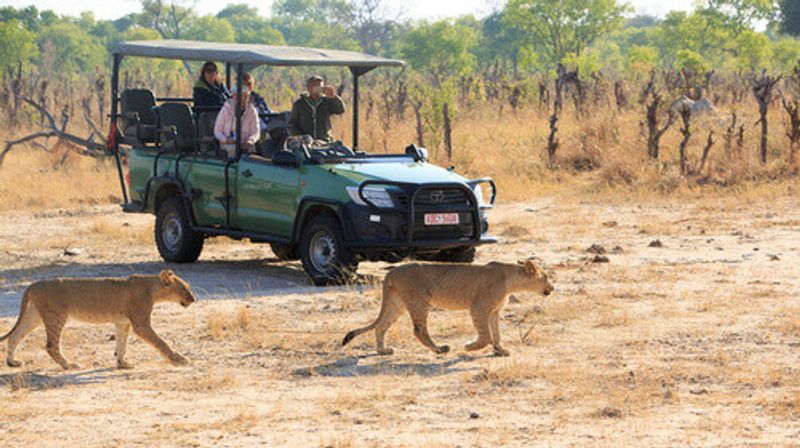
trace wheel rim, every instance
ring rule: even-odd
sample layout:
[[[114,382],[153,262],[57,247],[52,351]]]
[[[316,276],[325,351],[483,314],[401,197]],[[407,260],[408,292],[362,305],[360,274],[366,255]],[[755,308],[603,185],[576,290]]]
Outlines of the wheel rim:
[[[326,232],[320,231],[313,235],[310,244],[310,258],[313,266],[318,272],[325,273],[329,273],[335,265],[336,255],[336,247],[334,238]]]
[[[161,233],[163,243],[170,252],[175,252],[179,247],[183,232],[179,216],[175,213],[170,213],[165,216]]]

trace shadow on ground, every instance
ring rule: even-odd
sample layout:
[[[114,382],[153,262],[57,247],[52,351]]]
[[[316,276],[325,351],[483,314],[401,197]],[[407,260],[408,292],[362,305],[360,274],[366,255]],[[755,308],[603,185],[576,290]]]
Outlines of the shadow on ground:
[[[24,372],[0,374],[0,387],[9,387],[13,390],[25,389],[35,391],[39,391],[58,388],[65,386],[76,385],[84,385],[102,383],[106,382],[110,379],[117,377],[122,376],[117,370],[108,368],[109,369],[98,369],[71,373],[57,374],[51,375],[32,372]]]
[[[32,282],[58,277],[123,277],[133,274],[156,274],[165,268],[171,269],[190,283],[198,298],[202,300],[217,299],[244,299],[252,297],[305,293],[320,293],[326,290],[311,285],[299,262],[288,262],[275,259],[262,259],[258,260],[213,260],[184,264],[177,264],[160,262],[112,263],[89,264],[85,263],[53,263],[26,269],[0,269],[0,317],[16,316],[18,312],[20,300],[25,289]],[[359,276],[355,285],[374,283],[374,279],[367,276]]]
[[[348,356],[327,364],[294,370],[292,375],[304,377],[314,376],[335,377],[354,377],[361,376],[394,375],[402,376],[415,375],[425,377],[434,377],[456,373],[480,370],[479,366],[469,366],[464,364],[474,360],[484,358],[463,355],[453,358],[430,362],[395,362],[385,359],[373,364],[361,364],[361,361],[377,355],[369,356]]]

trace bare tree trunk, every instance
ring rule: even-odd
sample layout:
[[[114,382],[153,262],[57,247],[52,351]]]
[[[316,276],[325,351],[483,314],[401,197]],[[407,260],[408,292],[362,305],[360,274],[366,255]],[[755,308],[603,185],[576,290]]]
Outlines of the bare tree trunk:
[[[414,111],[416,123],[417,145],[420,147],[424,147],[424,129],[422,116],[421,112],[422,106],[422,101],[411,101],[412,107]]]
[[[448,103],[444,102],[442,106],[443,122],[444,143],[448,160],[452,160],[452,126]]]
[[[683,136],[679,149],[680,165],[681,174],[686,175],[688,174],[688,165],[687,150],[688,144],[691,138],[691,109],[688,107],[684,107],[680,112],[682,123],[681,132]]]
[[[768,141],[768,125],[767,116],[774,86],[781,80],[781,76],[776,77],[768,76],[763,72],[761,76],[755,80],[753,87],[753,93],[759,105],[759,110],[762,135],[761,136],[760,155],[762,164],[766,164],[767,159]]]
[[[709,132],[709,133],[706,145],[702,153],[701,162],[699,168],[697,172],[698,175],[702,175],[702,173],[706,164],[709,153],[711,149],[716,142],[713,137],[715,132],[713,130]]]
[[[788,160],[790,167],[796,168],[797,164],[796,155],[797,147],[800,142],[800,99],[794,97],[791,101],[784,97],[783,93],[781,91],[782,102],[783,106],[789,117],[789,120],[787,124],[787,136],[790,142],[790,148]]]
[[[665,132],[675,123],[675,113],[670,109],[667,120],[662,126],[659,126],[659,109],[661,102],[662,96],[652,91],[652,101],[646,107],[646,112],[648,131],[648,156],[654,160],[659,160],[660,144],[660,140]]]

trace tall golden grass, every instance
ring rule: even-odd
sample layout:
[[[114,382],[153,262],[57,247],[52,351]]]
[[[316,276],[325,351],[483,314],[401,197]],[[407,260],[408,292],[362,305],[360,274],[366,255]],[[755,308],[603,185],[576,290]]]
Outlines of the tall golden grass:
[[[769,162],[763,166],[757,160],[760,129],[754,126],[758,119],[756,103],[747,96],[742,103],[719,106],[717,118],[695,119],[689,150],[690,162],[697,166],[709,132],[713,131],[716,139],[703,172],[692,176],[682,176],[678,170],[679,123],[674,124],[661,140],[661,160],[655,162],[647,158],[642,126],[644,107],[636,104],[619,112],[611,103],[589,107],[589,113],[579,117],[569,103],[561,115],[558,134],[560,145],[554,167],[547,162],[546,151],[549,111],[530,98],[516,111],[498,101],[483,100],[461,105],[456,114],[453,133],[453,157],[448,159],[443,148],[436,146],[429,147],[434,163],[444,166],[455,166],[456,171],[470,177],[492,176],[498,184],[501,201],[514,201],[555,194],[603,195],[609,193],[648,197],[678,194],[682,196],[720,191],[761,196],[767,190],[782,194],[799,186],[788,160],[789,144],[786,134],[786,113],[776,104],[770,109]],[[115,167],[111,160],[99,161],[66,154],[68,147],[55,145],[49,153],[33,147],[14,148],[0,170],[0,210],[30,209],[118,202],[121,195]],[[376,106],[362,108],[360,144],[362,149],[373,152],[401,152],[405,146],[415,141],[417,133],[413,113],[409,110],[402,121],[394,113],[389,118]],[[724,136],[734,108],[745,128],[741,157],[726,152]],[[350,113],[334,119],[334,136],[346,142],[352,141]],[[26,124],[0,132],[0,140],[17,137],[35,129],[32,119]],[[289,110],[292,98],[283,92],[272,96],[272,109]],[[188,83],[169,86],[169,91],[156,94],[186,95],[191,90]],[[440,131],[426,126],[426,141],[441,141]],[[362,98],[362,105],[382,101],[377,92]]]

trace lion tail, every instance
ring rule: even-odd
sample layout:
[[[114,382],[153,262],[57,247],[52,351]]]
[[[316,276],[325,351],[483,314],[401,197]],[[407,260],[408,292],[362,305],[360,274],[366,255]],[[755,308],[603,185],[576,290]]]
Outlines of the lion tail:
[[[21,301],[20,310],[18,318],[12,329],[6,334],[0,337],[0,342],[5,340],[12,334],[16,331],[25,313],[28,312],[29,305],[30,301],[31,289],[30,286],[25,292]]]
[[[380,323],[388,317],[389,311],[388,306],[389,294],[391,293],[392,289],[390,280],[387,278],[384,283],[383,288],[383,298],[379,314],[375,321],[365,327],[353,330],[347,333],[342,342],[342,346],[346,345],[359,335],[372,330],[377,327]]]

